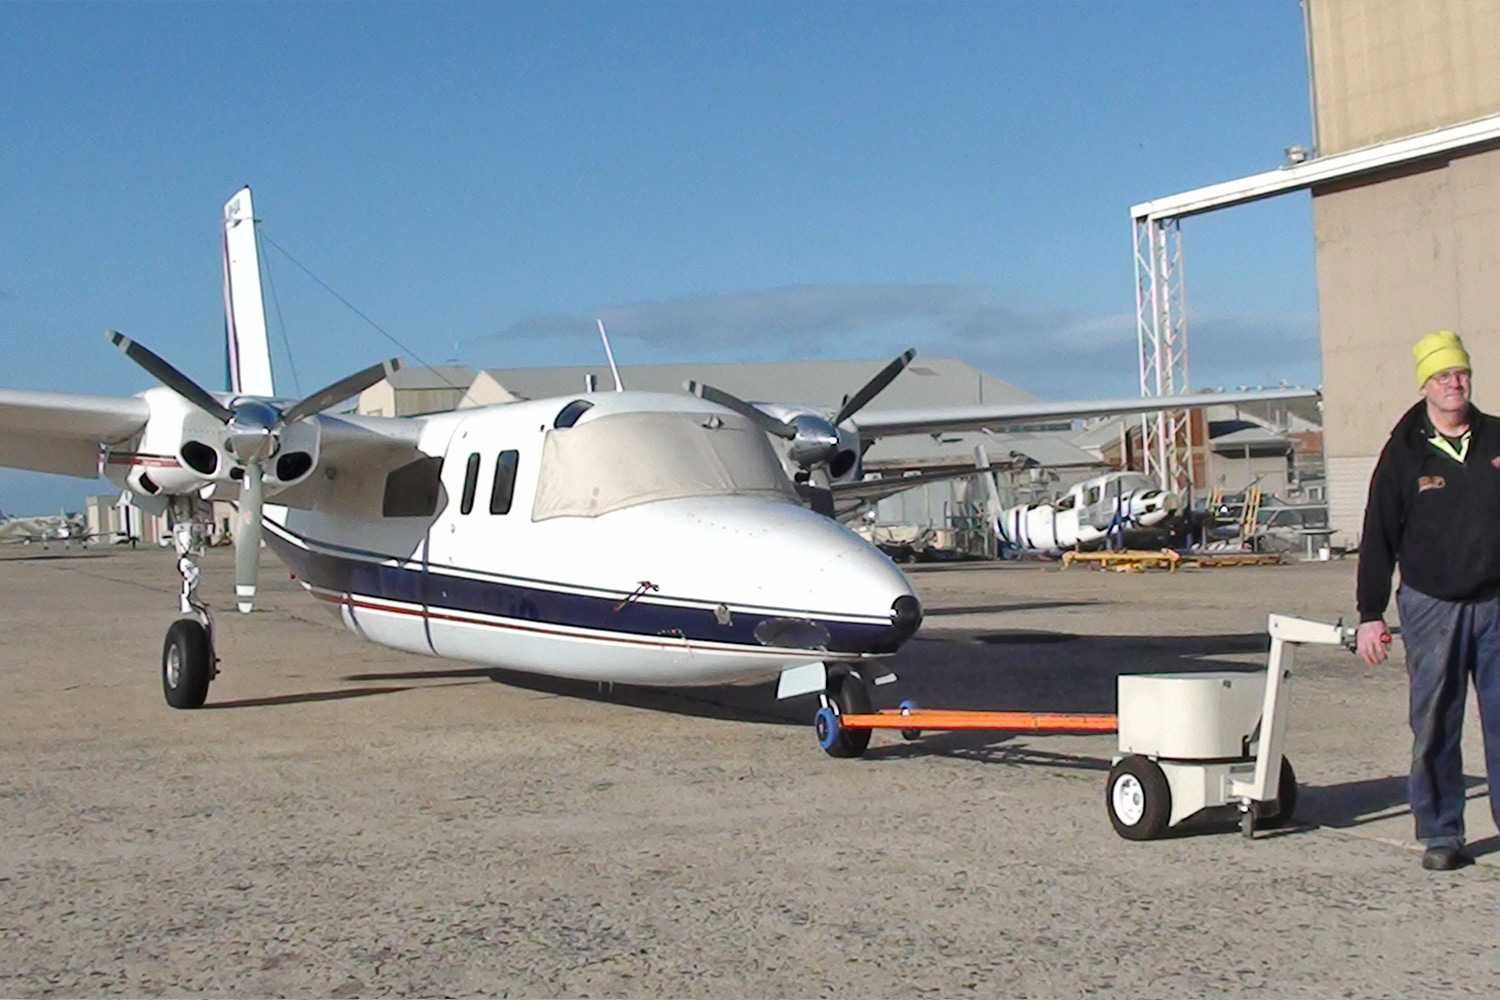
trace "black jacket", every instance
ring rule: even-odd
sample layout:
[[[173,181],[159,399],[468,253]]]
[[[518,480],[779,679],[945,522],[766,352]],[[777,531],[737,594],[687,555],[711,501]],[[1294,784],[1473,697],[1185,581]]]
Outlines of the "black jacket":
[[[1357,604],[1361,622],[1382,619],[1390,597],[1392,572],[1399,561],[1403,584],[1433,598],[1456,601],[1485,599],[1500,594],[1500,420],[1470,406],[1470,444],[1462,464],[1429,442],[1434,434],[1423,399],[1410,409],[1396,425],[1379,458],[1371,483],[1360,549],[1357,586]]]

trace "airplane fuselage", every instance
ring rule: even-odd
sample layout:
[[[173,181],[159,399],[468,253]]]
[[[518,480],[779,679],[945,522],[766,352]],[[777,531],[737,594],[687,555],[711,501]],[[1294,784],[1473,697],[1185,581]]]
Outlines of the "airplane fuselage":
[[[733,412],[686,396],[632,392],[590,394],[458,411],[424,418],[419,449],[428,458],[391,470],[334,469],[309,509],[268,509],[266,539],[308,592],[331,606],[349,629],[382,645],[488,665],[603,682],[684,685],[758,681],[804,663],[877,659],[894,653],[917,628],[921,610],[907,580],[885,556],[839,524],[798,504],[763,433]]]

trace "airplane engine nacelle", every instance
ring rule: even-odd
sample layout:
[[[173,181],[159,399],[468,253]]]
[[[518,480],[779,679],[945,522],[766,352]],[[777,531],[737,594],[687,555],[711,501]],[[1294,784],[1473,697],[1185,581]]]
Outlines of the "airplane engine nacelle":
[[[772,442],[789,476],[795,478],[810,458],[827,454],[827,469],[832,483],[858,482],[862,477],[860,440],[857,431],[847,424],[835,427],[831,422],[836,412],[827,408],[768,403],[759,403],[760,408],[769,414],[794,426],[798,431],[798,440],[788,441],[773,437]],[[833,437],[824,439],[830,431]]]
[[[146,496],[191,494],[212,486],[215,498],[234,498],[245,473],[244,465],[228,448],[226,427],[169,389],[155,388],[143,394],[151,406],[151,418],[133,448],[112,448],[106,458],[106,476],[114,483],[137,494]],[[263,462],[263,478],[268,496],[306,479],[317,465],[320,436],[316,422],[308,419],[280,428],[276,451]]]
[[[1126,517],[1141,527],[1151,527],[1161,522],[1180,508],[1180,499],[1173,493],[1155,489],[1132,492],[1123,499],[1122,508]]]

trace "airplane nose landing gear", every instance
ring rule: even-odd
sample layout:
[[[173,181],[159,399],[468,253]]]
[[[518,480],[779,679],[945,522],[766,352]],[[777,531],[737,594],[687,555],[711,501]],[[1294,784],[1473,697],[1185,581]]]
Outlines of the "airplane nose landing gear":
[[[191,619],[178,619],[172,623],[167,632],[162,653],[162,677],[165,699],[171,707],[181,709],[197,709],[205,703],[210,682],[216,672],[208,629],[198,621]]]
[[[178,570],[181,578],[180,611],[195,617],[175,620],[167,631],[162,651],[162,682],[165,699],[171,707],[179,709],[197,709],[205,703],[209,685],[218,672],[213,646],[213,619],[209,607],[196,594],[200,573],[198,560],[205,551],[204,532],[207,516],[196,499],[178,496],[171,498],[170,505],[174,542],[178,555]]]
[[[850,669],[841,671],[829,670],[828,686],[814,720],[815,733],[820,746],[828,755],[838,758],[854,758],[863,755],[870,742],[871,730],[867,728],[851,728],[841,725],[841,717],[848,715],[867,715],[872,711],[871,700],[866,682],[858,671]]]

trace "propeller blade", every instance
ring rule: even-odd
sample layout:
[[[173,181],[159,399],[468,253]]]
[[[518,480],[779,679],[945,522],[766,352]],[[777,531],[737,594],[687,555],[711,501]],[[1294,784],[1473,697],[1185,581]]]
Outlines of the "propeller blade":
[[[233,416],[233,412],[169,363],[145,347],[116,331],[107,331],[107,335],[113,344],[160,382],[177,393],[189,402],[208,413],[223,423],[227,423]]]
[[[853,396],[845,400],[834,420],[835,426],[840,425],[861,409],[890,384],[912,360],[915,355],[915,349],[908,349],[884,368]]]
[[[261,463],[257,460],[246,463],[239,504],[237,531],[235,535],[235,587],[238,610],[243,613],[251,612],[256,595],[260,545],[262,534],[263,486]]]
[[[291,423],[325,410],[341,401],[357,395],[401,368],[400,360],[393,358],[346,377],[300,400],[284,412],[283,418],[286,423]]]
[[[689,393],[709,401],[736,411],[750,419],[768,433],[789,440],[794,440],[797,436],[797,431],[792,425],[766,413],[749,403],[713,386],[690,380],[684,383],[684,387]]]

